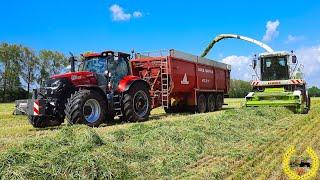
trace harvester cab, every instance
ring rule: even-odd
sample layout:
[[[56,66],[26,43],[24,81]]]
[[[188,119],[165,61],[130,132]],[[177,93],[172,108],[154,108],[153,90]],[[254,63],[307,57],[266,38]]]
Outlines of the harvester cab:
[[[221,34],[214,38],[200,56],[204,57],[208,54],[215,44],[224,39],[230,39],[230,38],[243,40],[257,45],[264,49],[266,52],[259,55],[259,57],[253,60],[252,66],[256,74],[255,75],[256,79],[251,82],[252,88],[253,90],[245,97],[246,101],[245,106],[249,107],[252,106],[283,106],[288,107],[298,113],[307,113],[310,108],[310,99],[306,87],[306,83],[303,79],[301,71],[302,65],[298,66],[296,57],[293,53],[283,52],[275,52],[271,47],[264,43],[248,37],[234,34]]]
[[[283,106],[288,107],[298,113],[307,113],[310,108],[310,99],[307,92],[306,87],[306,83],[303,79],[301,70],[302,66],[298,66],[297,57],[292,53],[281,51],[279,52],[268,52],[260,54],[258,58],[255,57],[253,60],[252,66],[255,72],[256,79],[251,82],[252,87],[253,91],[249,93],[246,97],[246,107],[255,106]]]

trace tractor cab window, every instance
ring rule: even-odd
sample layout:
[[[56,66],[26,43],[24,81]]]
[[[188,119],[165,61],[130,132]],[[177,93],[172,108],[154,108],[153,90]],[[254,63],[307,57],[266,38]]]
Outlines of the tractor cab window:
[[[92,58],[84,61],[83,65],[82,68],[83,66],[83,71],[87,71],[94,72],[98,74],[103,74],[107,68],[107,58],[105,57],[95,57],[97,58]]]
[[[122,78],[129,74],[129,71],[128,60],[121,56],[117,57],[116,57],[109,61],[108,62],[108,71],[112,74],[111,78],[113,85],[114,88],[118,87],[117,86],[117,85]]]
[[[277,80],[285,80],[289,78],[289,74],[288,70],[287,59],[286,57],[270,57],[266,58],[263,58],[261,61],[261,75],[262,81]]]

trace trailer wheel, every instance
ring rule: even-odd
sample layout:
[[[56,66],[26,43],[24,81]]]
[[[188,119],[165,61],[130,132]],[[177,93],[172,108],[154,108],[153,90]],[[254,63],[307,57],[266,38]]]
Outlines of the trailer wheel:
[[[213,94],[210,94],[207,99],[207,109],[210,113],[211,112],[215,111],[216,106],[216,102],[215,97]]]
[[[218,94],[216,98],[216,108],[217,110],[221,110],[223,105],[223,96],[220,94]]]
[[[206,112],[207,106],[206,99],[205,95],[202,94],[198,96],[197,103],[197,111],[200,113],[202,113]]]
[[[65,111],[67,119],[69,124],[85,124],[92,127],[97,127],[105,121],[106,109],[107,105],[106,104],[105,98],[101,96],[97,91],[91,90],[83,89],[85,90],[80,90],[75,92],[68,100],[67,102]]]
[[[150,114],[151,108],[151,104],[149,91],[146,85],[144,84],[140,84],[140,83],[135,85],[125,94],[124,95],[122,105],[123,116],[121,119],[128,121],[134,122],[139,121],[144,121],[148,119]]]

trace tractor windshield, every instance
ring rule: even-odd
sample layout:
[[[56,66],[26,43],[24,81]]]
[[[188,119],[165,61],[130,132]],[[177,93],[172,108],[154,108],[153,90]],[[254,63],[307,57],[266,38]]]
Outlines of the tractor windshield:
[[[287,58],[285,57],[265,57],[267,58],[262,58],[261,63],[261,77],[262,81],[279,80],[284,80],[289,79],[289,74],[287,62]]]
[[[85,71],[95,72],[95,73],[99,74],[103,74],[107,68],[107,58],[109,57],[97,57],[89,59],[88,59],[83,62],[82,70]]]

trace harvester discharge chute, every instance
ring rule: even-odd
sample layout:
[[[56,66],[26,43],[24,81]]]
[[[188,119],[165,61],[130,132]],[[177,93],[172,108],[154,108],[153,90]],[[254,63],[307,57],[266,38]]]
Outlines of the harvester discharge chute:
[[[252,90],[246,97],[245,107],[270,106],[282,106],[287,107],[293,110],[297,113],[308,113],[310,106],[310,98],[306,89],[306,82],[302,78],[302,74],[297,65],[297,58],[293,53],[283,52],[284,51],[276,52],[267,45],[254,39],[243,36],[232,34],[221,34],[212,40],[212,41],[200,56],[205,57],[216,43],[221,40],[231,38],[243,40],[258,45],[267,51],[263,53],[253,60],[252,66],[257,78],[258,79],[251,82]]]

